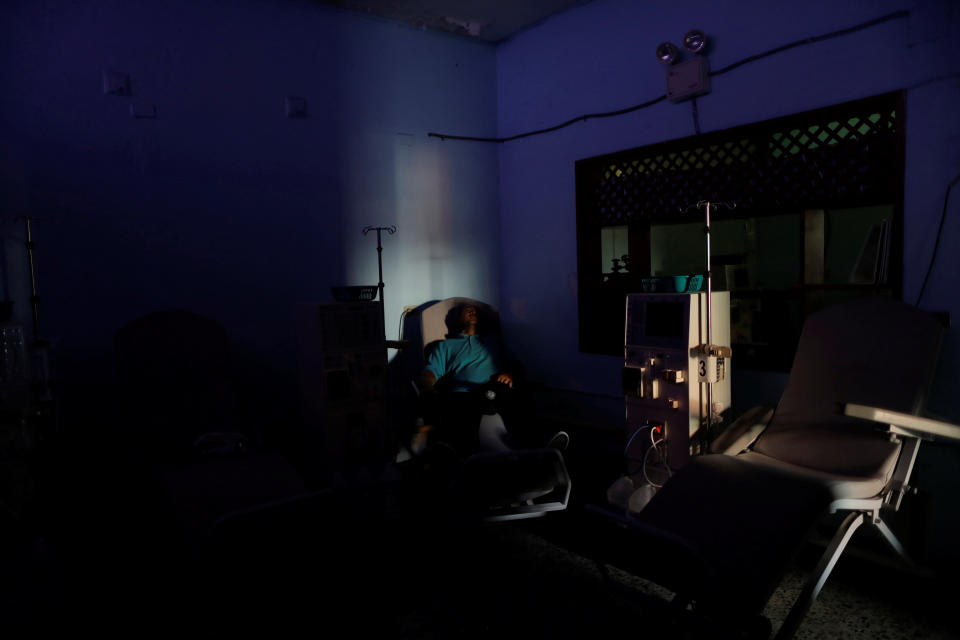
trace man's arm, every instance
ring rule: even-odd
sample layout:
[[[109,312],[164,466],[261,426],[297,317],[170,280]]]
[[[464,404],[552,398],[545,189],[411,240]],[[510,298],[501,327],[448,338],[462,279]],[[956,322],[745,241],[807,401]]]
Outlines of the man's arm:
[[[485,337],[485,345],[488,349],[498,372],[493,379],[497,382],[513,388],[514,384],[519,380],[520,376],[516,373],[517,367],[515,361],[506,361],[504,349],[501,341],[496,334]]]
[[[433,397],[436,392],[435,386],[437,381],[436,375],[429,369],[425,369],[420,376],[419,388],[420,394],[420,407],[422,415],[418,418],[416,426],[410,445],[410,449],[415,455],[419,455],[426,448],[432,426],[434,409],[433,405],[437,400]]]
[[[439,349],[435,349],[429,358],[428,367],[424,369],[420,376],[419,385],[421,410],[424,414],[418,419],[418,423],[411,442],[411,450],[416,454],[421,453],[427,446],[429,434],[432,428],[435,399],[432,395],[436,393],[437,376],[429,366],[443,367],[443,355],[438,353]]]
[[[429,352],[426,359],[426,365],[420,377],[420,391],[435,392],[435,386],[439,378],[447,373],[448,359],[448,355],[445,342],[436,343]]]
[[[420,392],[434,392],[437,380],[437,378],[433,371],[429,369],[425,369],[422,373],[420,379]]]

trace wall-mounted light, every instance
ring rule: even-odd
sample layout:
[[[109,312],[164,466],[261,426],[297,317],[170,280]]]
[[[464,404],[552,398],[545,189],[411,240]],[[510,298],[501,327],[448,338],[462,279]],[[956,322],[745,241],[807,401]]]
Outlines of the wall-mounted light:
[[[694,54],[701,53],[704,49],[706,45],[706,37],[704,33],[697,29],[692,29],[684,35],[682,43],[684,49],[689,52]]]
[[[683,36],[682,45],[687,52],[695,54],[693,58],[679,63],[680,50],[670,42],[663,42],[656,47],[656,55],[659,61],[666,66],[667,98],[672,101],[678,101],[710,92],[709,70],[705,52],[707,40],[705,34],[697,29],[691,29]]]
[[[656,55],[658,60],[663,64],[668,66],[674,64],[677,60],[679,56],[679,52],[676,46],[669,42],[664,42],[656,47]]]

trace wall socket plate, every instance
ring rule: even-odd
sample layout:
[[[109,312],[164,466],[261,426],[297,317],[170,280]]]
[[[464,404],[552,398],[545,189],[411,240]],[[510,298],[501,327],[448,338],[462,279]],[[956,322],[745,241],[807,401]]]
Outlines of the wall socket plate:
[[[288,96],[285,101],[285,105],[286,117],[291,118],[303,118],[307,117],[307,102],[304,98],[292,96]]]
[[[143,104],[139,105],[135,104],[130,104],[130,113],[133,118],[142,119],[156,119],[157,115],[156,106],[152,104]]]
[[[108,71],[104,70],[102,74],[103,88],[103,92],[108,95],[123,96],[131,96],[132,94],[130,75],[124,72]]]

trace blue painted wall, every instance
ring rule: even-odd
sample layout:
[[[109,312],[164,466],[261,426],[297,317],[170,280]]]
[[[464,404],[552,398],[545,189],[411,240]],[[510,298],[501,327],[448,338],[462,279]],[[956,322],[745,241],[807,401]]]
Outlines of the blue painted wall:
[[[377,283],[376,236],[360,234],[365,225],[397,225],[397,234],[383,238],[387,336],[394,338],[403,306],[454,295],[498,299],[497,149],[445,144],[424,134],[435,127],[495,133],[495,51],[488,45],[327,8],[302,0],[217,2],[213,0],[133,3],[114,1],[92,3],[46,0],[5,4],[0,30],[0,77],[6,89],[0,97],[0,211],[5,252],[4,293],[15,299],[17,320],[30,325],[22,225],[13,216],[33,215],[43,332],[56,341],[57,372],[68,406],[82,384],[108,380],[113,370],[112,333],[123,324],[154,309],[183,308],[218,319],[267,384],[295,382],[294,306],[301,302],[330,302],[330,285]],[[101,71],[124,71],[132,77],[132,97],[104,95]],[[301,120],[285,118],[285,97],[305,97],[309,115]],[[128,110],[153,105],[157,119],[134,119]]]
[[[642,103],[665,93],[664,69],[653,56],[656,45],[668,39],[678,45],[685,31],[697,27],[709,34],[711,67],[716,69],[791,42],[849,27],[898,10],[910,10],[910,16],[835,39],[791,49],[714,78],[711,93],[698,99],[701,131],[713,131],[900,89],[907,89],[904,266],[904,299],[914,303],[930,258],[948,183],[960,172],[960,7],[948,0],[888,0],[781,2],[753,0],[719,3],[707,0],[676,3],[594,0],[554,17],[497,47],[498,136],[509,136],[554,125],[583,114],[611,111]],[[664,103],[615,118],[590,120],[550,133],[506,143],[500,146],[501,286],[504,327],[537,377],[551,386],[606,396],[613,407],[623,407],[619,392],[620,358],[579,353],[577,335],[575,160],[695,134],[690,103]],[[960,358],[960,297],[956,292],[960,258],[951,248],[960,242],[960,186],[953,195],[936,264],[923,299],[923,308],[950,311],[955,326],[948,334],[930,408],[943,417],[960,422],[960,376],[955,364]],[[960,486],[956,478],[957,449],[930,446],[921,453],[923,484],[940,502],[933,511],[931,529],[938,551],[956,556],[953,547],[960,525],[952,514]],[[752,373],[740,376],[733,361],[733,386],[749,385],[746,397],[757,402],[777,398],[786,377]]]
[[[700,125],[707,132],[898,89],[907,89],[907,162],[905,208],[905,299],[914,301],[931,254],[946,185],[960,170],[960,12],[950,0],[882,0],[785,2],[692,0],[683,4],[596,0],[567,11],[495,47],[316,6],[306,0],[76,3],[63,0],[6,2],[0,28],[0,249],[0,294],[16,300],[16,319],[29,324],[27,275],[19,215],[34,215],[44,332],[56,341],[59,373],[67,387],[111,377],[113,330],[142,313],[164,308],[186,308],[218,319],[267,379],[293,384],[296,352],[292,315],[296,303],[329,300],[330,285],[376,282],[375,238],[359,234],[363,226],[397,224],[399,233],[384,240],[388,335],[392,337],[403,306],[457,294],[499,302],[508,338],[536,379],[619,409],[619,358],[580,354],[577,344],[574,162],[581,158],[692,135],[691,105],[663,103],[625,116],[581,123],[557,132],[500,145],[437,141],[427,131],[482,136],[511,135],[559,123],[577,115],[631,106],[664,93],[664,71],[652,56],[655,45],[697,26],[711,37],[714,69],[794,40],[844,28],[904,8],[911,16],[830,41],[799,47],[715,78],[712,92],[699,100]],[[954,196],[923,307],[960,314],[957,286],[960,194]],[[960,358],[960,329],[950,331],[931,409],[959,421],[954,363]],[[131,73],[133,97],[106,96],[100,87],[103,69]],[[289,94],[308,100],[306,119],[285,119],[282,103]],[[950,453],[926,477],[955,486]],[[157,119],[133,119],[130,106],[156,108]],[[756,384],[774,396],[781,380],[763,379]]]
[[[907,149],[904,300],[915,300],[928,262],[947,184],[960,170],[960,111],[955,108],[960,87],[957,39],[960,11],[947,0],[779,3],[743,1],[737,2],[640,3],[623,0],[595,0],[555,17],[497,47],[499,136],[508,136],[554,125],[583,114],[610,111],[645,102],[665,93],[664,69],[653,56],[655,46],[666,39],[677,43],[689,28],[703,28],[710,40],[710,64],[715,69],[787,43],[852,26],[901,9],[910,9],[910,16],[832,40],[795,48],[714,78],[711,93],[698,99],[701,131],[718,130],[899,89],[907,89]],[[558,131],[502,144],[500,154],[502,290],[505,325],[516,337],[540,375],[556,387],[617,395],[620,359],[579,353],[577,343],[575,160],[695,134],[690,102],[666,102],[622,116],[579,123]],[[960,312],[953,285],[958,269],[957,258],[941,251],[922,304],[926,308]],[[949,368],[943,369],[934,409],[957,420],[960,410],[947,391],[960,381]],[[960,193],[956,195],[942,243],[948,248],[960,235]],[[960,342],[956,328],[950,335],[946,359],[960,357]]]

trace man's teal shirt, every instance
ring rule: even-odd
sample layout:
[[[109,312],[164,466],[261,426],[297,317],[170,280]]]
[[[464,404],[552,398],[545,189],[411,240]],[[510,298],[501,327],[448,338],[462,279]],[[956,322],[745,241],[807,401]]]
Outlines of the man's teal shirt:
[[[438,380],[446,376],[451,391],[466,391],[489,382],[500,370],[499,347],[492,336],[457,334],[437,343],[428,357],[426,369],[431,371]]]

